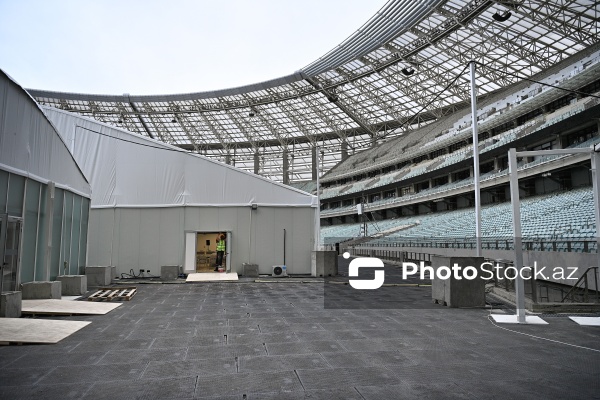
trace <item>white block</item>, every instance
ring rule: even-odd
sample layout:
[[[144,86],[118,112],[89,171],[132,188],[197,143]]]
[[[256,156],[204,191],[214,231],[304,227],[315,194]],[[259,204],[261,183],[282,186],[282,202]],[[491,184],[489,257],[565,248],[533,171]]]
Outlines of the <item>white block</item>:
[[[572,320],[578,324],[584,326],[600,326],[600,317],[568,317]]]
[[[507,315],[491,314],[492,318],[499,323],[504,323],[519,324],[517,317],[517,315]],[[525,316],[525,324],[531,324],[544,325],[548,323],[539,317],[535,316]]]

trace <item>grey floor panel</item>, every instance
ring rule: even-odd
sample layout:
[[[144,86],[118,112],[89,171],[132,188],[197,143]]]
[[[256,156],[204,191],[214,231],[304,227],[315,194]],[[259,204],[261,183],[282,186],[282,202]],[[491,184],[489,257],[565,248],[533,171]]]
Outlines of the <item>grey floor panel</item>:
[[[333,352],[346,352],[345,348],[335,341],[315,341],[313,342],[303,342],[281,343],[270,343],[266,344],[267,350],[269,355],[280,355],[303,354]]]
[[[329,365],[319,353],[315,353],[311,354],[294,355],[278,356],[244,356],[239,358],[239,372],[268,371],[289,371],[299,369],[324,368],[329,368]]]
[[[73,346],[73,348],[67,351],[74,351],[78,353],[85,352],[93,352],[97,351],[102,352],[108,351],[116,348],[117,341],[113,340],[106,340],[100,339],[94,340],[90,337],[88,340],[82,341]],[[51,346],[45,346],[44,350],[46,349],[51,350],[55,347]]]
[[[348,330],[332,331],[328,330],[318,331],[305,332],[307,331],[299,331],[294,334],[301,341],[308,341],[339,340],[367,339],[367,337],[357,330]]]
[[[111,365],[74,366],[60,366],[55,368],[41,379],[40,383],[44,384],[69,383],[107,381],[128,380],[133,380],[139,378],[145,368],[145,364],[115,364]]]
[[[406,344],[399,339],[360,339],[358,340],[342,340],[338,341],[347,351],[352,352],[362,352],[385,351],[396,351],[406,348]]]
[[[176,361],[185,359],[187,352],[187,347],[161,349],[151,349],[146,351],[132,350],[112,350],[107,352],[97,363],[97,365],[132,363],[146,363],[152,361]]]
[[[8,368],[0,369],[0,387],[5,386],[29,386],[34,384],[42,379],[50,373],[54,369],[53,367],[43,368],[29,368]]]
[[[301,391],[303,388],[294,371],[284,371],[282,372],[246,373],[235,374],[235,378],[227,375],[206,377],[199,377],[197,382],[196,397],[201,398],[206,397],[228,395],[238,395],[241,397],[245,394],[251,393],[270,392],[284,392]]]
[[[255,327],[259,325],[265,326],[269,326],[276,325],[276,326],[283,325],[289,325],[284,318],[257,318],[247,317],[242,319],[234,320],[229,321],[229,326],[250,326]]]
[[[298,323],[289,325],[281,324],[276,324],[264,326],[260,325],[259,324],[261,333],[280,332],[290,331],[299,332],[309,332],[323,330],[325,329],[319,324],[311,323]]]
[[[54,345],[0,346],[0,399],[15,400],[22,399],[190,399],[194,396],[216,400],[245,399],[396,399],[400,398],[439,399],[453,398],[484,399],[588,399],[597,397],[600,392],[600,359],[597,352],[538,339],[501,329],[489,323],[487,310],[446,308],[370,310],[366,309],[324,310],[323,285],[289,283],[283,284],[245,282],[241,284],[173,285],[137,285],[139,293],[131,300],[107,315],[82,317],[93,322],[88,327]],[[598,349],[600,330],[577,325],[564,316],[547,317],[547,326],[505,326],[511,330]],[[57,317],[66,320],[82,320],[74,317]],[[429,308],[431,300],[423,298]]]
[[[8,365],[7,368],[26,368],[47,367],[96,364],[104,355],[104,352],[83,352],[79,353],[65,353],[51,354],[53,353],[39,354],[34,353],[27,354]]]
[[[125,350],[137,349],[142,350],[149,349],[152,345],[155,338],[146,338],[144,339],[133,339],[129,340],[129,339],[118,341],[116,341],[113,349],[118,350],[122,349]]]
[[[83,395],[88,391],[92,384],[90,383],[76,383],[74,384],[56,384],[48,385],[22,386],[8,386],[0,385],[0,399],[13,400],[30,400],[34,399],[55,400],[75,400],[83,398]]]
[[[381,385],[391,385],[400,383],[400,379],[390,370],[382,367],[364,367],[362,368],[343,368],[321,369],[298,370],[297,372],[303,386],[306,390],[315,389],[329,389],[335,387],[345,387]]]
[[[0,369],[1,369],[12,364],[16,361],[30,354],[27,353],[23,354],[12,354],[7,351],[3,351],[5,352],[0,351]],[[7,346],[2,346],[5,347],[9,347]]]
[[[247,396],[247,400],[329,400],[364,400],[362,396],[353,388],[335,388],[337,389],[319,390],[311,390],[303,391],[285,392],[263,393],[252,393]]]
[[[298,342],[299,340],[296,336],[294,332],[282,332],[280,333],[265,333],[243,334],[232,334],[227,336],[227,344],[246,344],[279,343]]]
[[[379,351],[375,352],[358,352],[336,353],[323,353],[323,357],[332,368],[342,368],[350,366],[362,367],[369,366],[369,367],[391,365],[412,365],[413,361],[402,352],[396,351]]]
[[[193,399],[196,377],[188,377],[186,378],[175,378],[155,380],[122,381],[116,382],[111,382],[109,385],[101,383],[94,384],[90,390],[86,393],[85,399],[101,400],[151,400],[174,399]]]
[[[215,358],[200,360],[193,360],[166,362],[154,361],[149,363],[142,376],[143,379],[153,379],[171,377],[202,376],[207,376],[227,374],[233,374],[237,373],[236,361],[235,357],[219,358]]]
[[[380,386],[358,386],[357,389],[365,400],[400,399],[412,400],[431,399],[439,400],[446,399],[454,399],[475,400],[479,397],[474,397],[463,388],[453,383],[446,383],[426,382],[424,381],[420,383],[403,383],[398,385]],[[494,397],[497,399],[505,399],[505,397]]]
[[[188,347],[187,360],[216,358],[237,357],[252,355],[256,356],[261,355],[266,355],[266,351],[265,346],[261,344],[253,345],[237,345],[234,344],[230,345],[208,346]]]

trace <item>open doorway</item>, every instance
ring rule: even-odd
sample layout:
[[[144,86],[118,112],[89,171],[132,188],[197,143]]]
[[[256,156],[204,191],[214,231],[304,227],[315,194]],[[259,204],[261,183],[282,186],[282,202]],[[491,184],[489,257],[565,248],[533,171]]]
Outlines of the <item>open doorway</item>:
[[[215,272],[217,265],[217,255],[218,257],[217,241],[218,235],[223,234],[225,237],[225,249],[221,264],[224,270],[228,272],[231,270],[230,263],[231,232],[223,231],[205,231],[201,232],[186,232],[185,259],[185,273],[202,273]]]

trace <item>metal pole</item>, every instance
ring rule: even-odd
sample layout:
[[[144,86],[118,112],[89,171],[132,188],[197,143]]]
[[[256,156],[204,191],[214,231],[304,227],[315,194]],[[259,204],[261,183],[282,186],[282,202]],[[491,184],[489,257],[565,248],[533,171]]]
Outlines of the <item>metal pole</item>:
[[[318,143],[315,143],[316,157],[315,159],[317,172],[316,175],[317,197],[317,207],[315,221],[315,251],[320,251],[320,181],[319,150]]]
[[[520,210],[519,188],[518,183],[517,161],[516,148],[511,148],[508,153],[509,163],[510,189],[511,197],[512,213],[515,257],[514,264],[517,271],[517,275],[515,279],[516,305],[517,323],[526,323],[525,312],[524,283],[520,275],[523,267],[523,257],[521,231]]]
[[[596,240],[597,262],[597,267],[600,267],[600,171],[598,170],[600,167],[600,154],[593,149],[591,153],[591,167],[593,188],[594,202],[594,212],[596,228]],[[596,268],[595,273],[596,283],[597,282],[597,278],[600,268]],[[596,284],[595,289],[597,293],[599,289]]]
[[[482,256],[481,233],[481,210],[479,166],[478,132],[477,117],[477,106],[476,93],[477,91],[475,78],[476,66],[475,62],[471,61],[469,67],[470,65],[471,95],[472,129],[473,135],[473,152],[474,174],[475,211],[475,224],[476,246],[476,254],[479,258]]]

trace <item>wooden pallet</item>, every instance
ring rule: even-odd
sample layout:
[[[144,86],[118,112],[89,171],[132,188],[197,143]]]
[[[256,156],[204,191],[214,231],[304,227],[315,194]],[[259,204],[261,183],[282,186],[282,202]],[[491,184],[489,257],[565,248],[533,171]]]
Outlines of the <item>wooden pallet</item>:
[[[88,297],[88,301],[130,301],[133,296],[137,293],[137,287],[126,287],[124,288],[100,288],[94,293]]]

